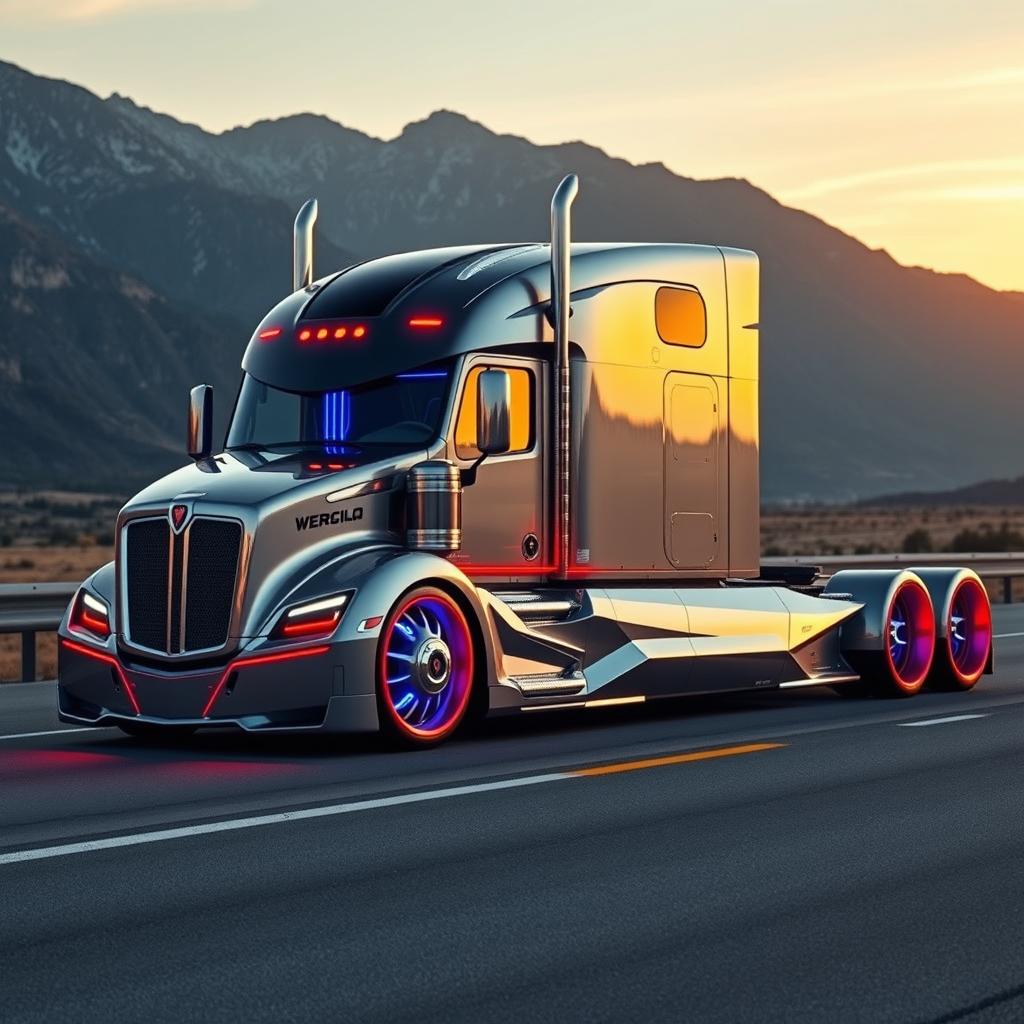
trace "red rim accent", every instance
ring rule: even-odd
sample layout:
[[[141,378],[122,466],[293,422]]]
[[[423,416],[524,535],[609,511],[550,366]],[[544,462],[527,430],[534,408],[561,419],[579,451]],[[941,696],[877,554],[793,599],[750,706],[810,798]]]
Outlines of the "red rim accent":
[[[992,641],[992,620],[991,607],[986,589],[976,580],[968,578],[959,583],[951,595],[946,632],[946,649],[950,667],[957,682],[964,686],[971,686],[980,678],[987,664]],[[958,659],[954,652],[953,641],[954,627],[953,616],[959,610],[966,622],[966,648]]]
[[[905,580],[893,594],[886,613],[884,647],[891,680],[899,689],[908,694],[915,693],[922,688],[930,670],[935,650],[935,621],[934,610],[928,593],[922,584],[914,580]],[[890,640],[895,608],[902,603],[906,616],[907,642],[910,646],[906,662],[898,668],[893,658]]]
[[[378,687],[385,707],[393,724],[403,736],[421,742],[438,740],[450,734],[459,724],[468,705],[474,677],[474,653],[471,632],[463,612],[456,602],[440,591],[418,592],[407,599],[389,615],[380,635],[377,657],[377,671]],[[445,606],[451,614],[452,622],[460,631],[456,637],[446,638],[454,660],[458,656],[457,649],[461,647],[465,674],[468,681],[454,708],[446,721],[433,729],[421,729],[405,721],[395,707],[386,678],[386,656],[388,648],[388,641],[396,623],[414,606],[424,600],[435,601]]]

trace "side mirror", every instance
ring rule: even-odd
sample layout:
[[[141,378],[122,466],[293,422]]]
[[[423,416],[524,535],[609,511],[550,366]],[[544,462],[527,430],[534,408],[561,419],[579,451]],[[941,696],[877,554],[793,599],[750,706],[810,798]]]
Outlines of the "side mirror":
[[[213,414],[213,386],[206,384],[201,384],[190,390],[187,432],[187,449],[189,456],[196,460],[206,459],[212,450]]]
[[[483,456],[507,453],[511,447],[510,430],[511,382],[508,372],[498,369],[489,369],[481,372],[478,377],[477,412],[477,447]]]

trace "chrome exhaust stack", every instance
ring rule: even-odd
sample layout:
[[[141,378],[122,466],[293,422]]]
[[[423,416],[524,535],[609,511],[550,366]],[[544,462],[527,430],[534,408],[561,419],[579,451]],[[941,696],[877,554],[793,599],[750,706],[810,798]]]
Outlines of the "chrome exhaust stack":
[[[303,205],[295,218],[293,238],[293,292],[307,287],[313,282],[313,231],[318,213],[318,203],[316,199],[309,199]]]
[[[571,392],[569,352],[571,229],[571,206],[577,195],[579,184],[577,174],[568,174],[554,192],[551,205],[551,317],[554,330],[555,422],[557,426],[555,444],[555,517],[556,563],[560,576],[567,579],[570,562],[571,530],[570,460],[571,456]]]

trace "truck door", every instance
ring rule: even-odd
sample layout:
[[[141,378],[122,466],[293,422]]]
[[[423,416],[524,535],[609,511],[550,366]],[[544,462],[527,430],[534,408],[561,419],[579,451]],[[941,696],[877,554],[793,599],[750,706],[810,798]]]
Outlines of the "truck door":
[[[719,560],[720,513],[719,505],[722,446],[720,440],[721,404],[716,381],[710,376],[677,372],[668,374],[665,387],[665,450],[664,455],[665,493],[665,547],[670,561],[676,568],[706,570],[715,567]]]
[[[511,377],[511,449],[505,455],[488,457],[478,469],[475,484],[466,488],[463,497],[463,543],[461,551],[452,556],[452,561],[477,574],[511,575],[519,571],[529,575],[540,574],[550,557],[545,531],[545,475],[542,437],[543,413],[540,398],[546,365],[538,361],[522,359],[477,359],[468,366],[457,403],[451,448],[453,461],[462,469],[468,469],[479,457],[476,441],[477,378],[484,369],[504,369]]]

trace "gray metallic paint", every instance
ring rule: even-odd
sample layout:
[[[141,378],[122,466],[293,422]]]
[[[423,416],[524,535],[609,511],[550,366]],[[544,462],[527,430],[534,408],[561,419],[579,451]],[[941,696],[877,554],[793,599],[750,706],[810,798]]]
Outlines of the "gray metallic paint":
[[[368,330],[363,343],[304,345],[296,337],[312,303],[343,279],[345,271],[311,284],[313,210],[306,206],[296,222],[295,273],[301,289],[283,300],[259,324],[242,360],[245,371],[265,383],[292,390],[339,389],[449,359],[454,379],[438,438],[418,451],[330,474],[313,474],[239,450],[202,459],[152,484],[126,505],[118,518],[116,564],[121,564],[125,524],[187,501],[191,514],[235,517],[245,528],[240,576],[228,643],[222,652],[158,657],[131,647],[124,625],[124,599],[112,564],[84,583],[110,605],[113,635],[96,649],[116,658],[137,688],[143,722],[237,725],[245,729],[318,728],[341,731],[376,728],[376,652],[381,620],[408,589],[430,582],[456,597],[473,624],[492,712],[679,694],[832,682],[854,678],[841,650],[881,650],[885,598],[901,575],[833,579],[832,591],[850,586],[856,600],[821,598],[775,586],[724,586],[724,578],[758,576],[758,264],[753,252],[695,245],[572,245],[571,260],[555,261],[555,287],[573,306],[558,303],[572,396],[568,451],[554,460],[560,405],[553,403],[550,246],[472,246],[408,255],[431,269],[403,289],[379,316],[356,318]],[[486,459],[463,499],[463,543],[449,558],[405,548],[405,471],[426,460],[447,460],[462,471],[472,464],[455,450],[454,429],[464,381],[474,366],[531,369],[538,389],[531,449]],[[325,652],[302,662],[245,668],[204,719],[198,717],[230,658],[303,649],[304,644],[270,639],[275,621],[289,606],[343,593],[351,598]],[[102,722],[134,716],[109,666],[62,647],[59,688],[63,720]],[[706,341],[699,349],[663,343],[655,327],[653,295],[666,283],[699,289],[707,311]],[[568,582],[552,583],[559,536],[558,463],[571,465]],[[362,518],[340,515],[334,527],[302,532],[296,518],[358,508]],[[409,318],[427,314],[443,319],[440,329],[413,330]],[[521,547],[526,532],[541,539],[537,558],[528,560]],[[257,335],[272,326],[282,334],[266,342]],[[60,636],[83,643],[64,621]]]

